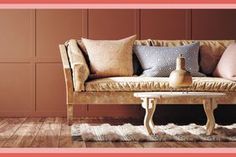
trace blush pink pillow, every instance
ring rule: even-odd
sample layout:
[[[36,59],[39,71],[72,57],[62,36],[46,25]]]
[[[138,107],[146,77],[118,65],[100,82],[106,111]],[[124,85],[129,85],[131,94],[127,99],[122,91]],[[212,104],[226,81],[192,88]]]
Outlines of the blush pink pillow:
[[[235,81],[236,81],[236,43],[232,43],[234,44],[229,45],[225,51],[220,59],[216,68],[212,76],[221,77]]]

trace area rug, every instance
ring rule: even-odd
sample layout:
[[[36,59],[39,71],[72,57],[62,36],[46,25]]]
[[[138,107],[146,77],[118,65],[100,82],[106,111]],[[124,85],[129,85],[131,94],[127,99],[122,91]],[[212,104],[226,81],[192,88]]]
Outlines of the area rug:
[[[144,126],[135,126],[131,124],[117,125],[113,126],[109,124],[94,125],[90,125],[86,123],[82,124],[76,124],[72,125],[71,129],[72,139],[82,141],[94,141],[98,142],[107,141],[113,141],[111,142],[119,141],[126,142],[133,141],[160,142],[171,141],[194,142],[204,142],[202,141],[211,142],[236,141],[236,124],[221,126],[223,125],[216,125],[213,135],[206,135],[205,126],[198,125],[194,124],[184,125],[178,125],[172,124],[155,126],[154,131],[154,135],[147,135]]]

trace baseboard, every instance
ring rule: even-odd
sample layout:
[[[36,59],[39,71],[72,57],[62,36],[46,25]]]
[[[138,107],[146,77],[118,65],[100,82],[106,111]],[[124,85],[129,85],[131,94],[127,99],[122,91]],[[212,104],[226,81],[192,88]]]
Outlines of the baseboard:
[[[0,112],[0,117],[66,117],[66,112],[56,111],[54,112]]]

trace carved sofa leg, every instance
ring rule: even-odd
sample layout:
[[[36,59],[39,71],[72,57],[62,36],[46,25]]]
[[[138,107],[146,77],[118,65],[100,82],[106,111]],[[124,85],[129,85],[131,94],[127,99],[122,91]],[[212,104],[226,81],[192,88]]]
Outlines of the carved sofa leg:
[[[67,104],[67,121],[68,125],[72,125],[73,121],[73,105],[71,104]]]

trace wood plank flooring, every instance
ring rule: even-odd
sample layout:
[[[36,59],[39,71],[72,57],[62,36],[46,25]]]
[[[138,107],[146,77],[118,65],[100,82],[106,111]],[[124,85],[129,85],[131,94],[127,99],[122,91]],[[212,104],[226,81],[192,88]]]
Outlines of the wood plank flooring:
[[[58,147],[62,148],[75,147],[79,148],[86,147],[91,147],[102,148],[106,147],[123,148],[133,147],[138,148],[142,147],[145,148],[154,148],[169,147],[176,148],[183,147],[181,148],[190,147],[192,148],[203,147],[236,147],[236,142],[89,142],[73,141],[70,134],[70,126],[67,125],[65,118],[53,117],[55,118],[0,118],[0,147],[8,148],[11,147]],[[106,119],[92,118],[88,119],[85,118],[77,120],[78,122],[99,123],[105,123],[117,124],[124,123],[124,120],[110,119]]]

